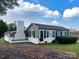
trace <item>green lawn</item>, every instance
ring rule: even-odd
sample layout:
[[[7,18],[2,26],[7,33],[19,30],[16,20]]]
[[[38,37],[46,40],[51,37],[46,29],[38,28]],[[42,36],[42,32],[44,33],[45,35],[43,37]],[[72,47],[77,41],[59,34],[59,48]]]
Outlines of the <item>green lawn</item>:
[[[0,45],[3,45],[10,44],[4,40],[5,39],[0,39]]]
[[[62,52],[69,52],[74,54],[78,54],[77,55],[79,58],[79,43],[75,43],[77,44],[67,44],[69,45],[61,44],[48,44],[44,45],[46,44],[42,45],[44,44],[38,46],[41,46],[39,47],[48,48],[54,50],[56,50]]]

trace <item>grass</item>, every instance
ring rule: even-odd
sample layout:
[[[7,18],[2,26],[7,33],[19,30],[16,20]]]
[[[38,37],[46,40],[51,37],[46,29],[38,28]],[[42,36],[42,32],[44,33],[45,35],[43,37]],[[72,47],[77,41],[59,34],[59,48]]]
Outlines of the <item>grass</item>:
[[[10,44],[4,40],[5,39],[0,39],[0,45],[3,45]]]
[[[77,54],[78,58],[79,56],[79,43],[71,44],[66,44],[68,45],[64,44],[57,44],[51,43],[53,44],[46,44],[36,45],[43,48],[48,48],[49,49],[58,51],[63,52],[69,52]],[[5,39],[0,39],[0,45],[5,45],[10,44],[4,40]]]
[[[76,44],[66,44],[68,45],[62,44],[48,44],[44,45],[46,44],[42,45],[38,45],[41,47],[50,49],[55,50],[62,52],[70,52],[76,54],[77,54],[78,58],[79,56],[79,43],[74,43]]]

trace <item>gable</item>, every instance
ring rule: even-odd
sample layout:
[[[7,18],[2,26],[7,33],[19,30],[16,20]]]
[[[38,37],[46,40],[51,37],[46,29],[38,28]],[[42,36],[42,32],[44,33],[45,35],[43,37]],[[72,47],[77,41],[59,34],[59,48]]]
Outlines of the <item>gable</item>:
[[[32,23],[33,24],[29,24],[31,25],[26,29],[29,30],[38,29],[38,26]]]

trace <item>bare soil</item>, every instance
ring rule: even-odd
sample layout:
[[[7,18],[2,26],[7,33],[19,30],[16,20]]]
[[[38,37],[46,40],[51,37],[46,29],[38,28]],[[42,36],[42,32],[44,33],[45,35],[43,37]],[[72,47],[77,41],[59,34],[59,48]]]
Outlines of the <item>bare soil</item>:
[[[40,49],[37,45],[31,44],[10,44],[8,45],[0,45],[0,59],[77,59],[76,56],[74,56],[70,54],[62,53],[57,51],[53,51],[49,49],[41,48]]]

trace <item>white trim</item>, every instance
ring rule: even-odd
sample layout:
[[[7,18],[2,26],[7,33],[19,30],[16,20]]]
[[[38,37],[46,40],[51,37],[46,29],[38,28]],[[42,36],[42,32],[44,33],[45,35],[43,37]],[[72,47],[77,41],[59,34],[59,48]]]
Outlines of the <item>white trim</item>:
[[[49,30],[46,30],[46,39],[47,37],[47,31]]]
[[[67,36],[67,31],[62,31],[62,36]]]
[[[53,36],[56,37],[56,30],[52,30],[53,33],[54,31]]]

